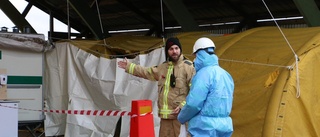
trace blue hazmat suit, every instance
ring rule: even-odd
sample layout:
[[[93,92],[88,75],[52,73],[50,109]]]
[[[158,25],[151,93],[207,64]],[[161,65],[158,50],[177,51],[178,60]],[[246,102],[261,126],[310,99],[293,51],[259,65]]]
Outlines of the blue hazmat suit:
[[[181,110],[178,116],[178,120],[183,124],[188,121],[188,130],[192,137],[231,137],[233,130],[233,124],[230,115],[232,107],[234,87],[234,81],[229,73],[219,66],[218,61],[218,57],[214,54],[209,54],[204,50],[199,50],[196,54],[196,58],[194,62],[196,73],[192,80],[191,87],[190,91],[186,99],[186,104]]]

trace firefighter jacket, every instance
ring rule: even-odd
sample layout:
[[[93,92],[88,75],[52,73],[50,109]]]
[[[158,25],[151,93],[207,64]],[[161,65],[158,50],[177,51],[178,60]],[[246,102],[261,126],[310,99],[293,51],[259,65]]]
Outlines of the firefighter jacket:
[[[186,104],[185,100],[189,90],[191,79],[195,72],[192,62],[188,60],[184,59],[182,54],[177,62],[167,61],[157,66],[149,67],[145,67],[128,62],[125,71],[130,74],[146,79],[154,81],[158,81],[158,113],[160,118],[165,119],[175,119],[178,117],[175,115],[171,115],[172,111],[179,106],[181,108]]]

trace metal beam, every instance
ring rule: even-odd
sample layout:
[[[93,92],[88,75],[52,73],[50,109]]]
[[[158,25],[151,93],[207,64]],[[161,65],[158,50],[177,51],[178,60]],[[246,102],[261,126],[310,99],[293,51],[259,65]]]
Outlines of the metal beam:
[[[20,31],[23,31],[25,27],[29,27],[30,31],[30,33],[38,33],[35,30],[24,17],[12,4],[9,0],[0,0],[0,8],[6,15],[16,26]]]
[[[106,37],[104,33],[103,35],[103,31],[100,26],[101,26],[98,16],[94,13],[87,3],[86,1],[82,0],[69,0],[70,4],[70,5],[78,14],[85,23],[89,29],[90,29],[94,36],[98,39],[103,39]]]
[[[54,42],[62,39],[68,39],[71,37],[69,36],[81,37],[81,34],[77,33],[70,33],[70,34],[66,32],[54,32],[50,31],[49,30],[48,35],[52,37],[49,38],[50,42]]]
[[[257,27],[257,19],[253,17],[246,16],[240,23],[240,24],[235,27],[232,33],[237,33],[241,32],[243,28],[251,29],[252,28]]]
[[[298,9],[302,15],[303,15],[304,19],[309,27],[311,27],[320,26],[320,14],[319,7],[318,9],[316,2],[315,4],[315,0],[293,0]]]
[[[244,9],[241,8],[241,6],[238,6],[230,1],[231,0],[224,0],[221,2],[223,2],[227,5],[229,6],[241,16],[244,18],[240,23],[240,24],[235,27],[233,32],[231,33],[236,33],[240,32],[243,28],[247,27],[247,29],[249,29],[257,26],[256,18],[255,15],[247,13]]]
[[[33,1],[33,5],[40,9],[41,10],[49,15],[51,15],[56,19],[60,21],[66,25],[68,25],[68,20],[66,18],[65,13],[60,10],[55,10],[55,6],[49,4],[44,1],[40,0],[41,1]],[[88,30],[88,29],[85,25],[79,24],[77,20],[70,17],[69,19],[70,25],[72,28],[80,32],[82,31],[80,30]]]
[[[177,21],[181,26],[183,31],[195,31],[199,30],[199,27],[195,20],[194,21],[193,17],[183,3],[182,0],[164,0],[164,2],[166,5],[166,6]]]
[[[153,29],[151,29],[149,30],[156,31],[156,33],[162,33],[161,23],[158,22],[150,16],[150,15],[143,12],[134,5],[131,1],[127,0],[118,0],[118,2],[124,5],[135,13],[140,16],[151,24],[153,25]],[[149,35],[150,35],[151,31],[150,31],[146,34]]]
[[[23,12],[22,15],[23,17],[27,17],[26,16],[32,7],[34,5],[29,2],[27,6]]]

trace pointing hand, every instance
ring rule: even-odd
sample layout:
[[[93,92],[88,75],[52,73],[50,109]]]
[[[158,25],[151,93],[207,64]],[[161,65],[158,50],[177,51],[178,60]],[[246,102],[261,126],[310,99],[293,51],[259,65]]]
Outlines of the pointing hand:
[[[127,62],[127,58],[124,58],[123,61],[119,61],[118,63],[118,67],[125,69],[127,65],[128,60]]]

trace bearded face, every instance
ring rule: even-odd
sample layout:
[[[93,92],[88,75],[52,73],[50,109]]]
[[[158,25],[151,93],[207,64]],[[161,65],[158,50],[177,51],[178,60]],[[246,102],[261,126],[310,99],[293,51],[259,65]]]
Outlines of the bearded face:
[[[170,61],[177,62],[179,59],[181,55],[181,51],[179,47],[177,45],[173,45],[168,49],[167,53],[168,51],[168,57]]]

